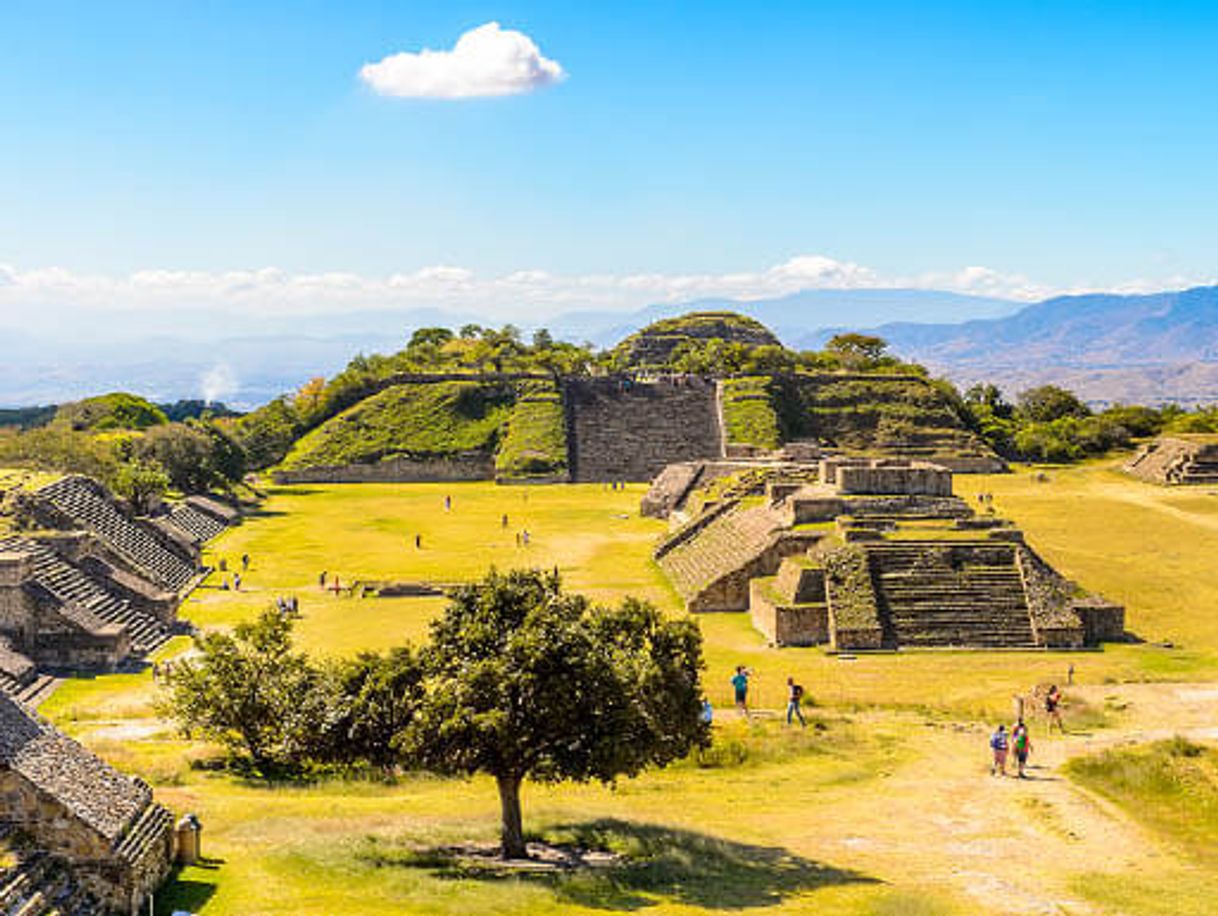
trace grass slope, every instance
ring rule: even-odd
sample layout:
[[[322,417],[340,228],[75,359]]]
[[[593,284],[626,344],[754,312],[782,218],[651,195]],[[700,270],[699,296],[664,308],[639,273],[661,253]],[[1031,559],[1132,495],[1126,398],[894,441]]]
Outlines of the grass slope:
[[[722,389],[722,408],[728,443],[750,445],[770,450],[776,449],[782,444],[783,438],[779,417],[774,405],[775,383],[772,378],[761,376],[724,379]]]
[[[561,392],[556,383],[532,380],[520,383],[506,432],[496,455],[496,473],[500,478],[521,479],[559,475],[567,471],[567,448],[566,421]]]
[[[511,392],[507,387],[460,381],[395,385],[364,400],[333,417],[298,440],[282,464],[286,470],[356,463],[370,463],[399,456],[442,455],[471,450],[492,451],[510,410]]]

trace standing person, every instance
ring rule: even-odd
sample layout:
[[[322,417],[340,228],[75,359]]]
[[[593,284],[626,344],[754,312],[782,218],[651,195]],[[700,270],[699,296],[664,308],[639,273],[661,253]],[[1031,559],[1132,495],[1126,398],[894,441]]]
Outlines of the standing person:
[[[788,702],[786,712],[786,724],[791,726],[793,717],[798,718],[802,727],[806,727],[806,721],[800,705],[804,695],[804,688],[795,682],[792,676],[787,678],[788,693]]]
[[[1031,744],[1029,731],[1023,720],[1019,719],[1011,732],[1011,745],[1014,751],[1017,767],[1017,777],[1021,779],[1027,778],[1025,772],[1026,763],[1031,749]]]
[[[1006,776],[1006,761],[1008,750],[1008,735],[1004,724],[1000,724],[990,739],[990,745],[993,755],[991,770],[991,776],[998,775]]]
[[[242,572],[247,571],[250,563],[250,558],[247,552],[241,556]]]
[[[1045,709],[1048,720],[1048,733],[1051,733],[1053,725],[1056,724],[1061,734],[1065,734],[1063,721],[1061,716],[1060,707],[1062,699],[1061,693],[1056,685],[1051,685],[1045,697]]]
[[[451,511],[452,505],[452,499],[450,495],[446,495],[444,501],[445,511],[447,512]]]
[[[1075,667],[1072,661],[1068,666],[1067,677],[1067,682],[1068,686],[1072,686],[1074,682]]]
[[[328,573],[323,570],[319,576],[319,586],[324,590],[326,585]]]
[[[749,717],[747,698],[749,682],[749,671],[744,665],[738,665],[734,674],[730,681],[733,687],[735,703],[739,712],[747,718]]]
[[[714,710],[709,698],[703,696],[701,708],[700,719],[704,723],[708,725],[713,724]]]
[[[509,519],[508,514],[504,513],[501,519],[501,528],[505,530],[509,527]]]
[[[421,549],[421,534],[415,534],[414,541],[416,550]]]
[[[233,584],[234,590],[239,591],[241,590],[242,577],[240,573],[234,573],[233,580]]]

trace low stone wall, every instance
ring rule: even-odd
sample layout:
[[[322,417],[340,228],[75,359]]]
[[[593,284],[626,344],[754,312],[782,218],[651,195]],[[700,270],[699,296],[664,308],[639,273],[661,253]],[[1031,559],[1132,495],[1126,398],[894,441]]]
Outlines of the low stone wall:
[[[480,453],[440,457],[395,458],[370,464],[353,464],[292,470],[273,471],[274,482],[281,484],[336,483],[401,483],[474,481],[495,479],[494,456]]]
[[[786,605],[780,602],[772,590],[773,578],[753,579],[750,585],[750,599],[749,608],[754,627],[765,636],[769,643],[778,647],[791,646],[811,646],[825,643],[829,639],[828,610],[825,604]]]

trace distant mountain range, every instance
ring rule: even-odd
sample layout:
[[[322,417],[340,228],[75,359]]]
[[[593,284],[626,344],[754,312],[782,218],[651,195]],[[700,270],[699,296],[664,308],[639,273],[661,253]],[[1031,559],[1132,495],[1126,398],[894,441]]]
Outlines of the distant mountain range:
[[[1101,294],[1057,297],[1033,304],[940,291],[903,289],[811,290],[769,300],[739,301],[720,299],[653,305],[634,312],[572,311],[541,322],[559,338],[607,346],[656,319],[694,310],[734,310],[753,316],[771,328],[787,345],[801,349],[821,346],[836,330],[870,330],[888,339],[896,353],[923,363],[963,385],[982,380],[996,382],[1011,394],[1037,383],[1065,384],[1093,402],[1218,402],[1218,286],[1145,295]],[[160,402],[210,395],[235,405],[252,406],[298,386],[313,375],[333,375],[357,352],[389,352],[400,348],[415,327],[439,324],[454,327],[480,319],[475,315],[421,309],[298,316],[285,334],[281,320],[244,320],[236,325],[185,309],[149,330],[148,336],[73,339],[42,329],[19,328],[3,333],[9,344],[0,373],[0,407],[52,403],[113,389],[133,390]]]

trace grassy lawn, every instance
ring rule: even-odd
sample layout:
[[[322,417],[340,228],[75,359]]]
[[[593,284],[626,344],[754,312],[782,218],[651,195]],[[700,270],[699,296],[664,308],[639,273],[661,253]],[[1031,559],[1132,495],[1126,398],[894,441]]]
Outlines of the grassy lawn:
[[[992,492],[999,512],[1023,526],[1033,547],[1087,587],[1128,604],[1130,629],[1144,638],[1176,643],[1109,646],[1097,653],[915,652],[841,660],[816,649],[770,649],[742,614],[703,615],[709,695],[718,709],[715,755],[611,786],[530,786],[525,797],[526,828],[554,839],[587,839],[632,854],[629,868],[566,878],[477,874],[454,867],[427,851],[438,844],[494,838],[498,803],[491,782],[408,777],[394,783],[338,781],[266,787],[198,766],[215,750],[183,739],[157,713],[149,675],[116,675],[68,682],[43,708],[47,715],[119,766],[145,776],[174,811],[194,810],[203,818],[205,853],[221,862],[184,872],[162,897],[158,912],[181,908],[215,916],[262,913],[569,913],[640,910],[662,914],[727,910],[738,912],[972,913],[985,904],[969,888],[989,886],[960,863],[988,875],[996,843],[1028,845],[1028,826],[1005,786],[984,781],[984,721],[1009,713],[1012,695],[1043,681],[1062,681],[1071,662],[1081,683],[1217,679],[1218,631],[1205,611],[1218,605],[1218,580],[1210,572],[1218,544],[1218,496],[1162,490],[1092,466],[1048,473],[1049,483],[1037,483],[1029,473],[956,479],[961,493]],[[345,654],[423,638],[442,600],[355,598],[320,590],[317,578],[455,582],[480,576],[489,565],[560,567],[568,586],[608,602],[633,593],[680,614],[675,597],[649,555],[665,524],[637,516],[642,486],[615,492],[602,486],[501,487],[479,484],[273,487],[260,512],[213,544],[208,560],[236,567],[243,552],[253,559],[241,592],[219,590],[217,574],[184,605],[182,614],[202,627],[224,627],[251,616],[281,593],[300,598],[299,641],[314,653]],[[1061,897],[1087,898],[1104,912],[1163,913],[1152,875],[1107,860],[1102,842],[1085,850],[1066,838],[1050,838],[1062,846],[1050,857],[1029,849],[1031,876]],[[807,686],[822,727],[790,732],[770,717],[748,727],[728,712],[728,675],[738,662],[756,669],[752,694],[758,707],[781,709],[788,674]],[[1179,913],[1203,901],[1208,865],[1175,871]],[[1119,724],[1121,713],[1067,707],[1093,727]],[[188,645],[179,639],[162,653],[170,656]],[[516,535],[527,528],[531,543],[518,547]],[[971,813],[957,824],[953,809]]]

